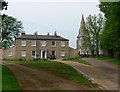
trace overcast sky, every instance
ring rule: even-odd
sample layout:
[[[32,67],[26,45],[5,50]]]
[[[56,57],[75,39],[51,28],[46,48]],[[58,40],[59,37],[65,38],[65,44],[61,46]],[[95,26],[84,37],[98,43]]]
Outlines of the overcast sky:
[[[95,15],[93,14],[97,14],[100,12],[98,7],[96,6],[99,4],[98,0],[90,0],[88,3],[88,0],[83,0],[85,1],[79,0],[25,0],[5,0],[9,2],[8,10],[6,11],[1,11],[4,12],[4,13],[14,17],[21,21],[22,21],[24,29],[22,30],[24,31],[31,34],[35,32],[39,32],[37,33],[41,35],[47,34],[48,31],[51,34],[53,34],[55,30],[59,35],[69,39],[71,47],[76,48],[76,41],[80,25],[81,17],[83,13],[85,19],[90,14]]]

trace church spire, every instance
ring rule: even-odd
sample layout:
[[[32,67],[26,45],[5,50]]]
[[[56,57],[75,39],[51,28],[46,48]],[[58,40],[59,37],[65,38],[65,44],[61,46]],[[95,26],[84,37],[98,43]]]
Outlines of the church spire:
[[[84,55],[90,53],[89,46],[84,46],[83,44],[85,41],[84,37],[85,39],[86,36],[86,30],[84,18],[83,13],[82,15],[80,24],[79,33],[77,37],[77,48],[79,55]]]
[[[84,36],[83,28],[85,27],[85,23],[83,13],[82,16],[80,24],[79,32],[78,36]]]
[[[82,13],[81,25],[85,25],[84,17]]]
[[[77,49],[81,50],[79,49],[82,48],[82,45],[85,34],[84,32],[85,24],[83,13],[81,18],[79,31],[77,38]]]

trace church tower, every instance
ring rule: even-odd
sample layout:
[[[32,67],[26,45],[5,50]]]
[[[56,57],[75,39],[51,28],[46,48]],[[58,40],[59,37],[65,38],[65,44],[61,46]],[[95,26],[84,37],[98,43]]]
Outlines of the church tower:
[[[79,32],[77,38],[77,49],[79,54],[82,55],[86,54],[86,51],[82,45],[83,42],[85,37],[85,31],[84,33],[85,25],[84,16],[82,14],[82,17],[80,25]]]

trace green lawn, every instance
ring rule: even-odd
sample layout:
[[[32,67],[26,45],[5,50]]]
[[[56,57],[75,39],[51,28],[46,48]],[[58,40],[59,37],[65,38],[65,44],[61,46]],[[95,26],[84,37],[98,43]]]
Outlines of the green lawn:
[[[39,62],[35,63],[37,62],[31,62],[27,63],[29,62],[25,63],[25,62],[20,64],[22,64],[22,65],[33,68],[42,70],[43,71],[54,74],[54,75],[59,76],[66,79],[74,81],[81,84],[85,85],[89,87],[95,87],[93,88],[97,87],[97,84],[90,83],[92,82],[90,81],[86,78],[80,74],[73,68],[69,66],[59,62],[53,61],[48,61],[44,62],[46,61],[43,61]]]
[[[91,64],[86,61],[80,59],[82,58],[77,57],[75,58],[66,58],[62,60],[65,61],[72,61],[81,63],[89,65]]]
[[[10,69],[3,65],[0,65],[1,68],[2,66],[2,92],[5,92],[11,90],[14,90],[14,92],[20,92],[20,88],[21,89],[17,81],[15,76],[14,75],[11,71]],[[11,91],[11,92],[12,92],[13,91]]]
[[[107,57],[98,57],[99,60],[106,60],[106,61],[111,63],[114,64],[120,65],[120,58]]]
[[[2,89],[2,65],[0,63],[0,92]]]

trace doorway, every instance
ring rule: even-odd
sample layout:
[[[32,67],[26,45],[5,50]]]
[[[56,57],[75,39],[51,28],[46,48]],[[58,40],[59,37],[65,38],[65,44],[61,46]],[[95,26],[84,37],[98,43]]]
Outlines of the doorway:
[[[47,58],[47,51],[41,50],[41,58]]]
[[[45,58],[45,51],[43,51],[42,54],[42,58]]]

